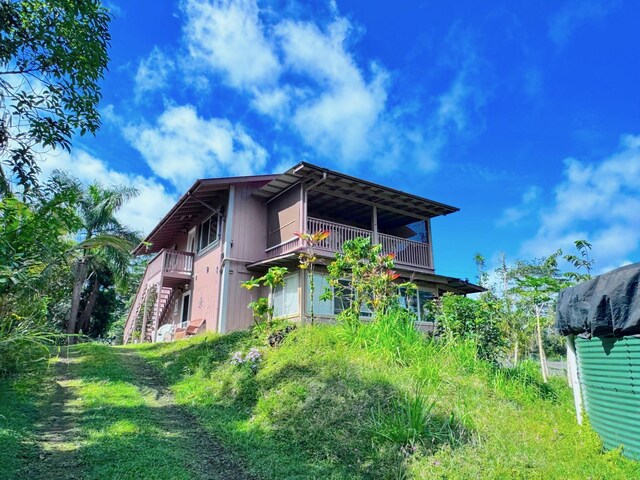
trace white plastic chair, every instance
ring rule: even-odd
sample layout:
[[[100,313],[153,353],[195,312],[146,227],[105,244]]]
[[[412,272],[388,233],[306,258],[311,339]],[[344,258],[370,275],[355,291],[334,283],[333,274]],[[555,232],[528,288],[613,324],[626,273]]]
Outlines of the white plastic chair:
[[[166,342],[171,340],[171,337],[173,333],[174,328],[174,324],[165,324],[159,328],[157,333],[156,340],[158,342]]]

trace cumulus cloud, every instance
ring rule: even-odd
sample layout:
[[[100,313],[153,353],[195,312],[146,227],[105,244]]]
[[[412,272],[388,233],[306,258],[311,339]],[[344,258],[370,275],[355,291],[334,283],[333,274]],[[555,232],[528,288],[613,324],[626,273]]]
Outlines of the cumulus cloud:
[[[216,0],[212,1],[188,0],[182,5],[187,18],[184,27],[185,38],[191,58],[222,74],[225,81],[232,87],[245,89],[274,83],[279,75],[280,65],[272,46],[264,35],[263,26],[259,18],[259,8],[254,0]]]
[[[153,91],[160,90],[168,86],[168,78],[175,68],[175,62],[156,46],[149,55],[141,61],[136,72],[134,80],[135,84],[134,88],[136,99],[140,100],[145,94]]]
[[[585,239],[593,243],[593,254],[600,264],[620,266],[640,247],[640,136],[627,135],[623,137],[618,151],[602,161],[588,164],[573,158],[565,159],[564,179],[555,187],[551,205],[540,209],[539,226],[535,236],[523,245],[523,253],[535,256],[547,255],[558,248],[571,249],[574,240]]]
[[[371,81],[367,82],[351,56],[343,48],[350,26],[346,20],[340,19],[329,25],[326,32],[321,31],[317,26],[306,22],[283,22],[276,28],[284,54],[284,62],[291,71],[305,76],[313,89],[313,95],[298,102],[292,118],[292,124],[307,145],[314,146],[323,156],[332,156],[357,162],[370,155],[370,137],[385,108],[387,72],[375,64],[371,66]]]
[[[187,0],[182,5],[184,16],[184,44],[191,62],[189,78],[205,71],[244,97],[252,110],[274,122],[274,128],[292,133],[313,156],[349,169],[366,160],[388,168],[409,160],[425,171],[434,168],[442,150],[453,137],[469,130],[468,108],[477,108],[480,91],[472,87],[470,53],[472,48],[460,49],[465,63],[455,75],[449,87],[437,97],[438,103],[435,112],[406,115],[407,106],[397,102],[389,104],[392,74],[376,61],[358,59],[351,48],[359,32],[348,19],[340,15],[334,2],[323,20],[302,20],[295,15],[296,8],[287,8],[279,12],[260,8],[255,0]]]
[[[98,181],[105,186],[122,185],[138,188],[139,196],[124,205],[119,214],[120,219],[131,228],[145,234],[149,232],[167,212],[177,200],[177,196],[167,192],[163,185],[157,181],[140,175],[119,172],[112,169],[103,161],[76,147],[71,154],[64,152],[48,155],[46,159],[42,164],[42,178],[46,178],[54,170],[63,170],[70,173],[86,184]]]
[[[137,149],[157,176],[167,180],[180,190],[184,190],[198,178],[222,176],[248,175],[260,172],[264,169],[268,156],[266,150],[251,138],[241,125],[232,123],[226,119],[212,118],[207,119],[199,116],[192,105],[170,106],[160,115],[155,124],[132,124],[124,127],[124,134],[133,147]]]

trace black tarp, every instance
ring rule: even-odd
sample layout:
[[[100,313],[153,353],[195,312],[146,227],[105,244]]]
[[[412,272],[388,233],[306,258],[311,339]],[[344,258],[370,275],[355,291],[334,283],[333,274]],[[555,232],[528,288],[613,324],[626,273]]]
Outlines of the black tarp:
[[[556,319],[556,328],[564,335],[578,335],[588,337],[613,335],[617,337],[640,334],[640,262],[622,267],[575,286],[563,290],[559,294]]]

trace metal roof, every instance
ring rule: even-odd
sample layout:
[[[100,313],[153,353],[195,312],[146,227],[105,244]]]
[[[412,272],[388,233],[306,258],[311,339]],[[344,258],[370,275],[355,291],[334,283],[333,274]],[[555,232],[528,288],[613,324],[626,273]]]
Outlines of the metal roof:
[[[325,194],[328,196],[341,198],[379,207],[389,212],[420,219],[430,218],[457,212],[458,208],[394,189],[304,162],[301,162],[284,173],[279,175],[255,192],[254,196],[268,200],[294,185],[301,182],[308,186],[314,185],[312,190],[315,195]]]

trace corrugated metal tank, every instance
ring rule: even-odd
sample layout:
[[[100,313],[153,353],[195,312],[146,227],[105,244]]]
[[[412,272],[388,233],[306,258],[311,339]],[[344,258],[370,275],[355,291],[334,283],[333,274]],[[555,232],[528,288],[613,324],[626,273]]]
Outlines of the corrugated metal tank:
[[[591,339],[576,338],[575,342],[579,376],[585,409],[591,424],[601,437],[606,449],[612,449],[624,445],[624,455],[640,461],[640,338],[633,336],[620,338],[608,337],[595,337]]]

